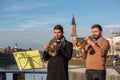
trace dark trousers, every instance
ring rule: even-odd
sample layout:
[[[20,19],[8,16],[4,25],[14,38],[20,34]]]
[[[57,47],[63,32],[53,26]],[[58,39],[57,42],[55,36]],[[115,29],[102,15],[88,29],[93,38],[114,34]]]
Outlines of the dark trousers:
[[[106,70],[97,70],[91,69],[87,69],[86,72],[86,80],[106,80]]]
[[[0,72],[0,80],[6,80],[6,73],[4,72]]]

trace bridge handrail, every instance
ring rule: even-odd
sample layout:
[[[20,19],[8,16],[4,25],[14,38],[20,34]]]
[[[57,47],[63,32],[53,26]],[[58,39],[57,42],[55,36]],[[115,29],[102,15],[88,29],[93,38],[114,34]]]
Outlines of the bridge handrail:
[[[41,71],[37,70],[0,70],[0,72],[11,73],[36,73],[47,74],[47,70],[39,70]]]
[[[120,69],[117,64],[118,61],[120,61],[120,56],[119,58],[115,58],[112,63],[114,69],[120,74]]]

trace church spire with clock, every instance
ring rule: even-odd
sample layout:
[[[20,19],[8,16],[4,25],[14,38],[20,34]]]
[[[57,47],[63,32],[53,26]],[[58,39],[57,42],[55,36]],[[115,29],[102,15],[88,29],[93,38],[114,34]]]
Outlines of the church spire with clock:
[[[75,45],[76,47],[76,40],[77,36],[76,31],[76,25],[74,15],[73,16],[71,26],[71,41],[74,47]]]

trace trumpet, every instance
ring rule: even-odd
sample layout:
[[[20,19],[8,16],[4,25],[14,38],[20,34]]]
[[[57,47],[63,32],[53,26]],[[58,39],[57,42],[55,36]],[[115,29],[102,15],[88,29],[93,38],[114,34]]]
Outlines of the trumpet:
[[[49,45],[47,53],[48,51],[49,55],[54,56],[55,56],[59,53],[57,53],[57,50],[60,46],[60,42],[62,42],[58,39],[56,39],[53,43]],[[54,44],[55,43],[58,45],[54,46]]]
[[[80,40],[76,42],[76,46],[81,49],[85,47],[87,45],[87,41],[85,40],[80,41]],[[91,39],[94,39],[94,36],[90,36],[87,38]]]

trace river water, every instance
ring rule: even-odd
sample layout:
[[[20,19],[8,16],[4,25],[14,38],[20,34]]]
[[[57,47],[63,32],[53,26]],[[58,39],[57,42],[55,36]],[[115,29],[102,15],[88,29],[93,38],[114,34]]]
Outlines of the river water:
[[[35,69],[37,70],[33,70],[33,72],[36,71],[40,71],[38,72],[42,71],[42,72],[45,71],[46,73],[42,74],[41,72],[39,75],[39,73],[34,74],[36,73],[25,73],[25,80],[46,80],[46,78],[47,72],[46,69]],[[18,70],[18,69],[17,65],[8,65],[10,66],[3,65],[5,66],[1,66],[0,69],[1,70]],[[6,73],[6,80],[13,80],[13,73]],[[29,70],[28,69],[28,71],[29,71]],[[31,71],[31,70],[30,69],[30,71]]]

